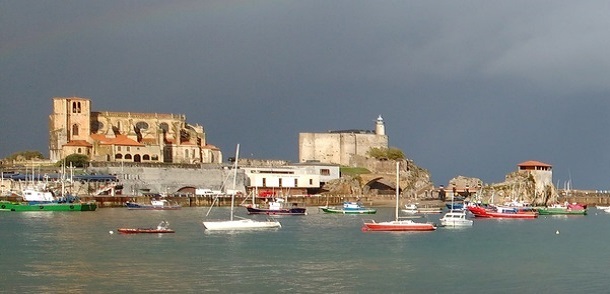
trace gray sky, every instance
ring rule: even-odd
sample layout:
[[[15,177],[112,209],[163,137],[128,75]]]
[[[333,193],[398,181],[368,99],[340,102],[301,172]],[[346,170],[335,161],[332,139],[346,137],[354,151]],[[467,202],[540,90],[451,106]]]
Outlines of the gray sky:
[[[402,149],[416,164],[429,170],[437,186],[459,175],[481,178],[486,183],[499,182],[521,162],[534,159],[553,165],[555,184],[571,180],[575,188],[610,190],[610,140],[608,136],[610,97],[610,4],[602,1],[229,1],[44,1],[10,0],[0,2],[0,158],[25,149],[39,150],[48,157],[48,122],[53,97],[75,96],[91,98],[94,111],[186,113],[188,122],[205,125],[208,142],[221,148],[227,158],[240,142],[242,156],[298,161],[298,132],[322,132],[340,129],[373,129],[376,116],[383,115],[391,146]]]

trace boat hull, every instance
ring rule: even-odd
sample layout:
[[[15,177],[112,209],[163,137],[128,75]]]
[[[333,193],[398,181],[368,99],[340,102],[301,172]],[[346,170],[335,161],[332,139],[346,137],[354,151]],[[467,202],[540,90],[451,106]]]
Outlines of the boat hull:
[[[540,215],[584,215],[588,214],[586,209],[576,210],[561,208],[538,208],[537,210]]]
[[[144,228],[120,228],[116,230],[120,233],[127,234],[132,234],[153,233],[160,234],[163,233],[175,233],[175,231],[174,230],[166,229]]]
[[[365,222],[362,228],[363,231],[432,231],[436,230],[436,225],[429,223],[418,223],[408,220],[406,221],[396,221],[380,222],[378,223],[373,221],[371,222]]]
[[[469,211],[476,217],[481,218],[491,218],[514,219],[534,219],[538,217],[538,213],[529,211],[507,212],[498,212],[490,211],[484,208],[480,207],[468,207]]]
[[[211,231],[241,230],[246,230],[269,229],[280,228],[281,224],[276,221],[256,221],[248,219],[242,219],[244,220],[221,221],[203,221],[203,224],[206,230]]]
[[[374,214],[376,213],[376,209],[366,209],[368,208],[360,209],[343,209],[328,207],[320,207],[321,210],[326,213],[347,214]]]
[[[57,203],[33,204],[14,202],[0,202],[0,211],[17,211],[21,212],[26,211],[94,211],[98,208],[96,203]]]
[[[183,208],[179,205],[162,205],[164,206],[158,205],[147,205],[129,202],[127,202],[126,205],[129,211],[130,210],[177,210]]]
[[[246,207],[248,212],[248,214],[255,214],[276,215],[305,215],[306,213],[306,208],[301,207],[295,208],[270,209],[256,208],[250,207]]]

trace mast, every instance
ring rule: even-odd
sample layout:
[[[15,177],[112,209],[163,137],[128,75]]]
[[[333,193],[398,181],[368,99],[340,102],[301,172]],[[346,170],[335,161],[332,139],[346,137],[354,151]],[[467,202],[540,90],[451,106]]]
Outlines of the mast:
[[[234,193],[236,186],[236,182],[237,170],[239,154],[239,144],[238,142],[236,149],[236,153],[234,165],[233,178],[233,190],[234,190],[231,196],[231,201],[230,216],[230,220],[233,221],[234,215],[234,211],[235,193]]]
[[[399,161],[396,161],[396,196],[395,215],[395,220],[398,221],[399,217],[399,183],[400,177],[399,173],[400,163]]]

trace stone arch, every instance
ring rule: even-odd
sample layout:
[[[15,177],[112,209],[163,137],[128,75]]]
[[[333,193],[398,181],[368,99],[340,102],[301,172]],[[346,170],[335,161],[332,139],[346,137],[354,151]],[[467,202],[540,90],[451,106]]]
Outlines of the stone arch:
[[[177,190],[176,192],[182,194],[186,194],[195,195],[195,192],[196,188],[191,186],[186,186]]]
[[[130,154],[126,154],[124,158],[127,160],[131,160],[132,159],[132,155]]]
[[[133,158],[133,161],[136,162],[141,162],[141,156],[139,154],[135,154]]]
[[[146,155],[143,155],[142,159],[146,161],[150,160],[150,156],[148,154],[144,154]]]
[[[118,153],[115,155],[115,159],[122,159],[123,157],[124,156],[120,153]]]
[[[383,177],[375,177],[366,182],[363,186],[363,190],[376,191],[376,194],[387,195],[395,194],[396,187],[396,183],[394,179],[390,179]],[[399,192],[403,191],[399,189]]]

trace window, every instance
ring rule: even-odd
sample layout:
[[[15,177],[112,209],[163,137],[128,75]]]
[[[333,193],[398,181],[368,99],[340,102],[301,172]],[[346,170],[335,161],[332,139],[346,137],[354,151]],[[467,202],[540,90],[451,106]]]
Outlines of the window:
[[[115,155],[115,159],[122,159],[122,154],[118,153]]]
[[[298,187],[298,179],[295,178],[294,181],[294,187]]]
[[[282,187],[282,178],[280,178],[279,177],[278,182],[279,187]]]
[[[266,178],[262,178],[262,186],[265,187],[266,187]]]
[[[312,185],[313,185],[313,179],[309,179],[309,184]]]
[[[77,124],[74,124],[72,127],[72,136],[78,136],[79,134],[79,129]]]
[[[131,160],[132,159],[132,155],[130,154],[126,154],[125,157],[126,160]]]
[[[143,156],[143,160],[148,160],[146,161],[150,160],[150,156],[146,154],[144,155]]]
[[[117,146],[117,151],[121,151],[121,146]]]
[[[330,170],[328,169],[321,169],[320,171],[320,175],[327,176],[331,175],[330,174]]]
[[[131,151],[129,145],[127,148],[126,146],[126,151],[129,151],[127,152]]]
[[[185,151],[185,158],[188,159],[189,157],[189,151],[187,148]]]
[[[78,148],[77,149],[77,153],[82,153],[82,151],[80,147]]]

